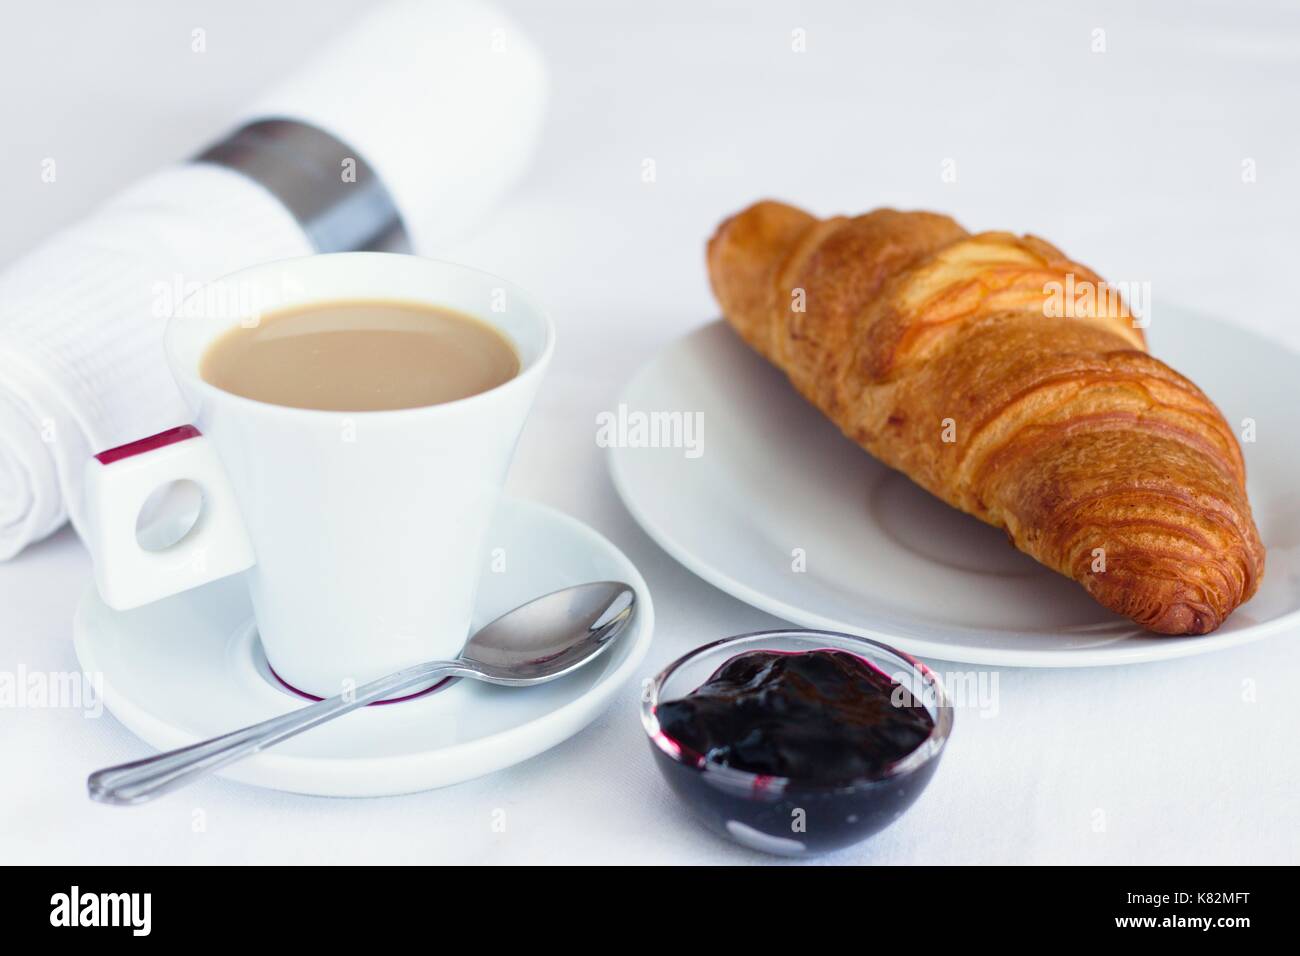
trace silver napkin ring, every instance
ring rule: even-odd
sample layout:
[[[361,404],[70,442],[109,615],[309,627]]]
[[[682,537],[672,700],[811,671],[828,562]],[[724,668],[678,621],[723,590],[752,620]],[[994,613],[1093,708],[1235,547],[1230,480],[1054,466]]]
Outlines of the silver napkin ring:
[[[269,190],[292,213],[318,252],[363,250],[411,252],[411,244],[397,207],[377,173],[349,146],[323,130],[294,119],[262,119],[245,125],[200,153],[193,161],[216,164],[240,172]]]

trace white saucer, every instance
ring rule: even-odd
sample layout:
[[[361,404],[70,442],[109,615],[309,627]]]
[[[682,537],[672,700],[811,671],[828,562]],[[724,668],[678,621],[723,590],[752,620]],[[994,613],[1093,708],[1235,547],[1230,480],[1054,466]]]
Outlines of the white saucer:
[[[577,520],[538,504],[505,498],[500,505],[487,550],[503,549],[505,572],[484,571],[475,616],[475,627],[534,597],[573,584],[597,580],[624,580],[636,590],[638,609],[633,622],[606,654],[571,676],[534,688],[506,689],[464,679],[420,698],[362,709],[220,771],[230,779],[280,790],[333,796],[377,796],[425,790],[464,781],[523,761],[576,734],[605,709],[642,661],[652,636],[654,613],[646,583],[631,562],[607,540]],[[104,704],[126,726],[159,751],[187,745],[302,706],[305,701],[274,681],[259,648],[243,581],[237,575],[126,613],[108,609],[93,590],[83,598],[75,619],[75,646],[83,671],[102,675]]]
[[[799,625],[844,631],[876,638],[918,655],[950,661],[1019,666],[1092,666],[1184,656],[1233,646],[1300,626],[1300,414],[1295,388],[1300,378],[1300,357],[1256,334],[1166,306],[1149,329],[1152,352],[1202,386],[1236,428],[1247,417],[1255,419],[1257,441],[1245,444],[1250,500],[1269,556],[1261,591],[1212,635],[1190,638],[1152,638],[1099,606],[1077,585],[1007,545],[1004,534],[938,501],[861,450],[794,391],[782,374],[750,350],[719,320],[674,343],[639,372],[619,398],[626,414],[665,412],[700,413],[703,421],[700,454],[690,458],[681,447],[612,447],[608,460],[615,485],[634,518],[665,550],[703,579],[742,600]]]

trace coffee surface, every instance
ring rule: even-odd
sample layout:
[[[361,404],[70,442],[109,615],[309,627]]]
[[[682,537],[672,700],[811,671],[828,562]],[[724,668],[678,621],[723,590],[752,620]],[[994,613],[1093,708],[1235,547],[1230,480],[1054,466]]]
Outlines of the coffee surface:
[[[486,323],[456,310],[399,301],[358,300],[332,302],[288,309],[263,316],[255,327],[236,327],[218,337],[203,353],[199,375],[210,384],[237,395],[282,406],[335,411],[371,411],[420,407],[454,401],[489,390],[513,378],[520,371],[520,359],[508,339]]]

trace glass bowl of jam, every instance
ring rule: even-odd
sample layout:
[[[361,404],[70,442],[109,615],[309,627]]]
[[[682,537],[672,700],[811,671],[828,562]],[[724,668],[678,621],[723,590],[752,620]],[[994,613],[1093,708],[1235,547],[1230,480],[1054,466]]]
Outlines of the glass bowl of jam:
[[[701,646],[675,661],[644,686],[641,714],[653,757],[670,786],[712,831],[750,848],[788,856],[812,856],[855,844],[891,824],[915,801],[934,773],[953,724],[953,707],[938,678],[924,664],[879,642],[847,634],[812,630],[779,630],[740,635]]]

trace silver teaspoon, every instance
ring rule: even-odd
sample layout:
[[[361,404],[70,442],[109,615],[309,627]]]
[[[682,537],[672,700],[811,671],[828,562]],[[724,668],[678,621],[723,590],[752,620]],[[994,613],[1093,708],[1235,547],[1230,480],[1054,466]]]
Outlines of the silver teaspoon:
[[[563,589],[536,599],[501,616],[475,633],[455,660],[424,662],[359,686],[351,691],[212,739],[143,759],[99,770],[87,778],[88,792],[94,801],[117,805],[137,805],[179,788],[215,770],[370,703],[416,685],[448,677],[464,677],[517,688],[542,683],[572,673],[604,651],[624,629],[634,614],[636,598],[632,587],[620,582],[596,582]]]

